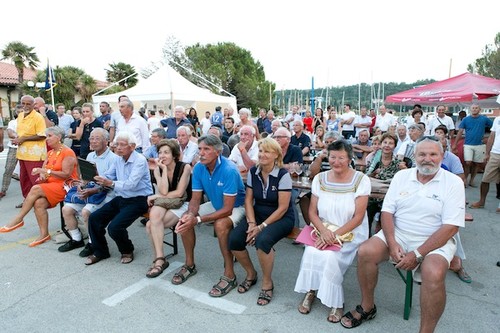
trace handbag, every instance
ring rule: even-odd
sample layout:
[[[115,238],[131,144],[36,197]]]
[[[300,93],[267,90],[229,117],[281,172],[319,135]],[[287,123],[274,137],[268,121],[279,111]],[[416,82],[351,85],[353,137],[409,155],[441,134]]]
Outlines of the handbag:
[[[167,210],[173,209],[177,209],[181,207],[183,205],[187,198],[187,194],[185,192],[182,198],[172,198],[160,197],[155,199],[154,202],[154,206],[158,206],[163,208]]]
[[[337,240],[341,247],[343,242],[349,242],[353,240],[354,238],[354,233],[351,231],[348,232],[342,235],[335,234]],[[340,228],[340,227],[334,224],[326,222],[322,222],[325,227],[329,230],[333,232],[334,232]],[[315,226],[311,231],[311,238],[315,240],[318,237],[320,237],[320,233],[318,229],[317,230]]]
[[[68,191],[65,197],[64,202],[78,204],[93,204],[97,205],[102,203],[107,196],[107,192],[103,189],[96,193],[90,196],[83,200],[78,191],[78,185],[76,186],[72,186]],[[98,186],[95,182],[90,182],[82,188],[94,188]]]

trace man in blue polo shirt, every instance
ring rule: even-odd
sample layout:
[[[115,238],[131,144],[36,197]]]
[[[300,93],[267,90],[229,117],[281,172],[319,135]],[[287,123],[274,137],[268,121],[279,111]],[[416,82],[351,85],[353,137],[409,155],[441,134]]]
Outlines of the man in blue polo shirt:
[[[235,164],[221,155],[222,149],[222,141],[214,135],[209,135],[198,138],[199,159],[200,163],[196,164],[193,170],[192,181],[192,197],[187,212],[180,218],[175,231],[181,235],[185,251],[186,259],[185,263],[171,280],[173,284],[181,284],[197,272],[195,267],[194,258],[195,237],[194,226],[199,223],[214,222],[214,228],[224,261],[224,273],[217,284],[210,290],[209,295],[213,297],[222,297],[238,285],[234,271],[233,257],[229,249],[228,240],[231,229],[239,223],[245,216],[244,204],[245,196],[244,185],[238,169]],[[209,201],[200,205],[204,191]]]
[[[166,137],[169,139],[175,139],[177,136],[177,129],[184,125],[189,125],[190,123],[185,114],[185,108],[182,106],[176,106],[174,110],[174,117],[167,118],[160,121],[161,126],[166,127]]]

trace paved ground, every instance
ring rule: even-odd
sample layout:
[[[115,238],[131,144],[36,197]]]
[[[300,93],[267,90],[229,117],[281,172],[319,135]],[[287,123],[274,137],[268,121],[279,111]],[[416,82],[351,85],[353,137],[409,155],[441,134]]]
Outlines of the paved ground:
[[[12,233],[0,235],[0,332],[141,332],[145,331],[226,332],[306,332],[345,331],[340,325],[327,323],[326,318],[328,309],[316,301],[309,316],[299,314],[296,307],[303,297],[293,291],[303,249],[284,239],[277,245],[276,260],[274,272],[275,296],[269,306],[261,307],[256,305],[259,288],[254,286],[247,294],[241,295],[234,291],[222,299],[211,298],[206,294],[222,272],[222,265],[212,227],[203,225],[198,229],[197,260],[198,274],[181,286],[173,286],[170,282],[174,269],[181,265],[184,258],[181,245],[180,254],[170,259],[171,267],[157,279],[145,279],[145,273],[153,258],[144,228],[139,222],[135,223],[128,229],[136,247],[136,259],[130,265],[121,265],[115,244],[111,243],[112,257],[93,266],[86,267],[77,250],[67,253],[58,253],[56,244],[49,242],[33,249],[26,245],[39,234],[34,216],[31,212],[25,219],[27,225]],[[436,332],[498,332],[498,321],[500,314],[499,268],[494,265],[500,258],[498,239],[500,232],[500,216],[494,212],[499,203],[492,187],[485,209],[469,210],[476,219],[460,232],[467,255],[465,266],[473,278],[472,284],[464,284],[451,271],[447,277],[447,306]],[[412,311],[409,321],[403,320],[404,284],[391,266],[385,263],[382,268],[376,293],[377,317],[359,327],[355,332],[416,332],[419,325],[419,286],[415,286]],[[13,206],[21,202],[19,183],[14,180],[6,197],[0,201],[0,225],[4,224],[18,212]],[[352,309],[360,300],[355,265],[347,271],[344,282],[346,309]],[[50,231],[55,232],[59,227],[59,210],[55,209],[50,212]],[[467,199],[472,202],[478,199],[478,189],[467,188]],[[236,269],[239,282],[245,277],[241,267],[237,264]],[[5,167],[5,153],[0,155],[0,171]],[[255,263],[255,253],[251,251]]]

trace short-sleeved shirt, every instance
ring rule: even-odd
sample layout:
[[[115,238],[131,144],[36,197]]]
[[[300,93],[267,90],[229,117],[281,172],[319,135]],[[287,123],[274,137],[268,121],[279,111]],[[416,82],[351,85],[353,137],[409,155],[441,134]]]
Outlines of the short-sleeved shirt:
[[[105,114],[107,115],[102,115],[96,118],[102,123],[103,127],[106,122],[111,120],[111,114],[109,113]]]
[[[43,116],[34,110],[27,115],[23,112],[18,115],[17,122],[17,131],[18,137],[31,136],[36,136],[34,135],[45,137],[46,125]],[[26,141],[19,145],[16,154],[17,159],[28,161],[45,161],[47,154],[45,139],[42,139],[37,141]]]
[[[434,135],[435,133],[435,128],[442,125],[447,126],[445,127],[449,130],[448,131],[456,129],[453,121],[451,117],[445,115],[443,118],[441,118],[437,116],[430,120],[428,126],[429,124],[429,135]]]
[[[341,119],[344,121],[346,121],[352,118],[353,118],[353,120],[351,124],[345,124],[342,126],[342,130],[345,131],[352,131],[354,130],[354,126],[356,115],[354,111],[350,111],[346,113],[344,113],[341,115]]]
[[[223,112],[216,112],[210,118],[212,126],[213,125],[217,125],[221,127],[219,128],[223,128],[223,125],[224,117],[222,113]]]
[[[65,134],[68,134],[69,131],[70,133],[71,125],[74,121],[74,120],[72,116],[67,114],[63,114],[62,116],[58,118],[58,122],[59,122],[58,126],[60,127],[64,130]]]
[[[498,154],[500,154],[500,116],[498,117],[496,117],[493,122],[493,126],[491,128],[491,133],[495,133],[495,136],[493,144],[491,149],[491,153]]]
[[[301,149],[297,146],[290,144],[284,157],[283,158],[283,162],[284,164],[288,164],[294,162],[303,163],[303,155]]]
[[[468,116],[463,119],[460,124],[460,129],[464,129],[467,133],[464,143],[466,145],[482,145],[483,143],[482,141],[485,133],[486,127],[492,127],[493,123],[489,118],[483,115],[480,115],[476,117]]]
[[[443,169],[439,170],[432,180],[425,184],[420,183],[417,178],[417,168],[413,168],[399,171],[392,180],[387,193],[384,199],[382,210],[394,215],[394,220],[395,228],[414,235],[428,237],[438,230],[442,225],[447,224],[462,227],[464,227],[465,209],[465,194],[463,182],[459,177]]]
[[[390,126],[394,126],[396,123],[395,119],[393,115],[389,113],[385,113],[384,115],[379,114],[376,118],[375,126],[379,127],[380,128],[382,132],[387,132]]]
[[[291,144],[299,147],[301,150],[305,148],[306,147],[310,148],[311,144],[311,142],[310,137],[303,132],[302,132],[298,139],[296,135],[291,136]]]
[[[240,173],[235,164],[223,156],[219,156],[216,162],[215,168],[211,174],[207,167],[201,163],[196,164],[193,170],[192,181],[192,188],[193,192],[198,191],[204,191],[212,205],[217,210],[223,209],[224,204],[224,196],[237,196],[233,207],[239,207],[244,205],[245,195],[245,188]]]
[[[187,145],[183,150],[181,147],[182,155],[182,162],[189,164],[191,164],[192,163],[194,158],[198,152],[198,146],[195,142],[189,141]]]
[[[164,119],[160,121],[162,127],[166,128],[166,138],[171,139],[175,139],[177,136],[177,129],[182,126],[189,125],[190,125],[190,121],[184,118],[179,121],[179,123],[177,123],[177,121],[175,117],[169,117],[171,118]]]
[[[372,118],[371,117],[367,115],[364,117],[360,115],[357,115],[353,123],[356,124],[366,124],[371,125]],[[369,130],[369,127],[356,127],[356,137],[358,137],[361,130]]]
[[[244,166],[243,157],[242,159],[241,152],[236,145],[232,150],[228,160],[230,160],[236,163],[236,165],[240,166]],[[258,143],[255,139],[247,153],[251,160],[255,162],[259,161],[258,160],[258,154],[259,150]]]
[[[89,140],[91,132],[96,128],[103,128],[102,124],[98,119],[94,119],[93,123],[85,124],[82,133],[82,135],[79,141],[80,143],[80,157],[85,158],[86,158],[90,151],[90,140]],[[77,120],[76,123],[76,127],[79,127],[81,123],[81,120]]]
[[[442,166],[445,166],[447,170],[451,172],[456,175],[464,173],[464,170],[461,162],[458,156],[457,156],[451,152],[447,151],[445,151],[442,163]]]

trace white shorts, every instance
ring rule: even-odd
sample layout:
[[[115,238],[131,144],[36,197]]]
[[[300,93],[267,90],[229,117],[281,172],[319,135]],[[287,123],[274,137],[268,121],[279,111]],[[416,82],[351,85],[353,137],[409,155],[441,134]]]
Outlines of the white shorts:
[[[232,211],[232,213],[229,217],[233,223],[234,227],[238,225],[238,224],[245,216],[245,210],[244,206],[239,206],[241,207],[234,207]],[[210,214],[215,212],[216,211],[211,202],[205,202],[204,204],[200,205],[198,214],[201,216]]]
[[[426,236],[418,236],[395,229],[395,238],[397,242],[403,249],[406,253],[414,251],[416,249],[426,241],[430,237]],[[428,253],[427,255],[434,254],[440,255],[448,261],[448,267],[456,252],[457,248],[456,239],[452,236],[445,245]],[[419,265],[413,270],[414,278],[415,280],[421,282]],[[387,246],[387,242],[382,229],[376,234],[374,236],[380,238]],[[393,261],[390,259],[391,263]]]
[[[115,197],[111,197],[107,196],[106,197],[102,203],[98,204],[81,204],[69,203],[65,202],[64,205],[65,206],[69,207],[76,211],[77,215],[81,215],[82,210],[85,209],[91,213],[92,213],[99,209],[114,198]]]
[[[471,161],[475,163],[483,163],[485,158],[486,150],[486,145],[482,144],[483,145],[464,145],[464,161]]]
[[[180,208],[176,209],[170,209],[170,213],[171,212],[176,216],[179,218],[187,211],[189,204],[189,202],[184,202],[182,206]]]

